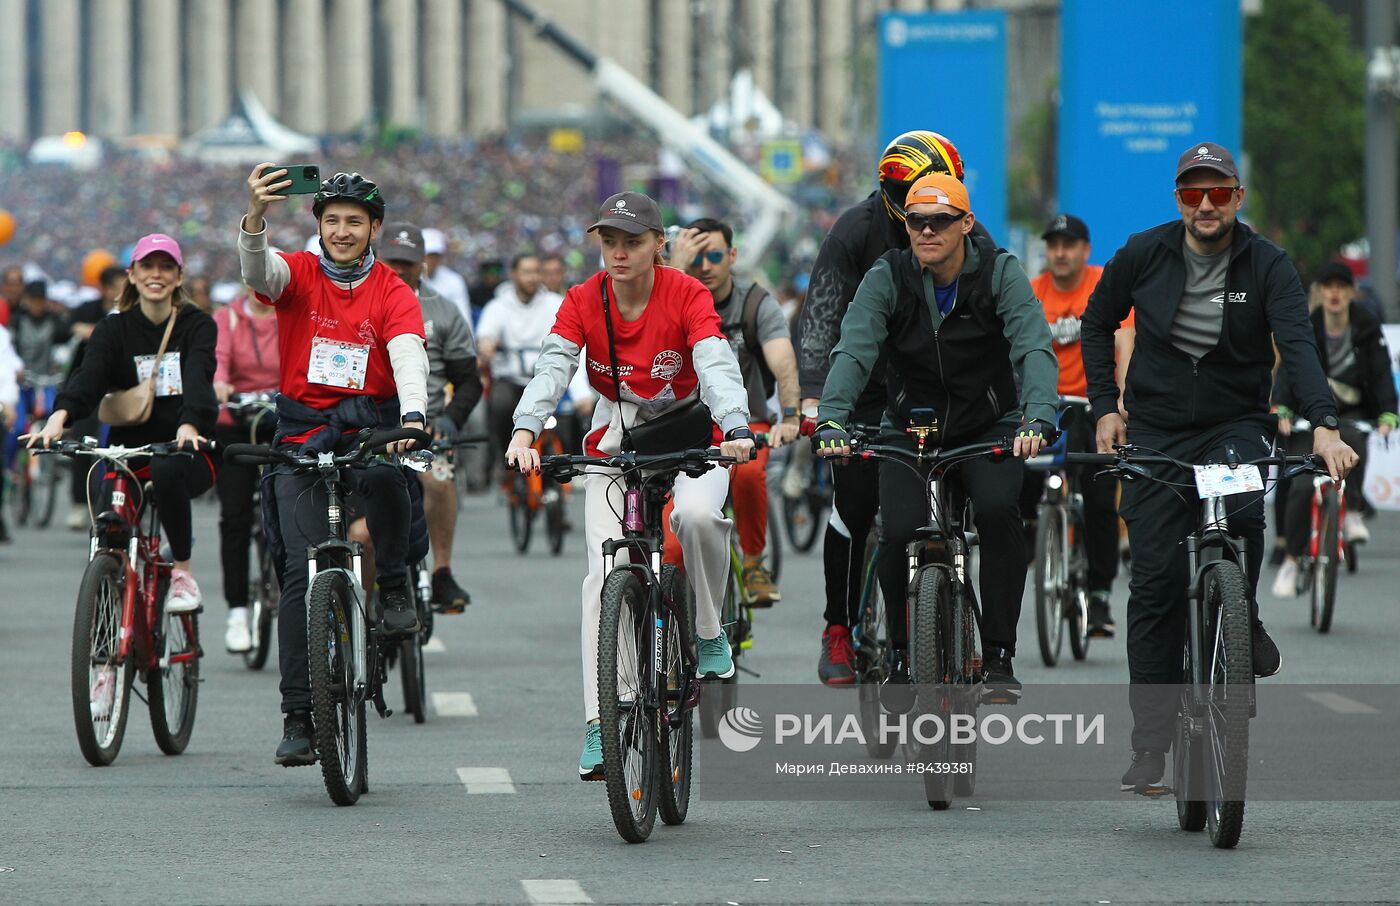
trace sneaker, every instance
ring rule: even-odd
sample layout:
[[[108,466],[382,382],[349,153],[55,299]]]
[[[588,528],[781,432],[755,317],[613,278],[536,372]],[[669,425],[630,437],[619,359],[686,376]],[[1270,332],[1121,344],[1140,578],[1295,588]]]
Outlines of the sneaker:
[[[0,521],[0,544],[8,544],[12,542],[12,540],[5,523],[2,518]],[[0,482],[3,482],[3,477],[0,477]]]
[[[419,631],[420,625],[417,613],[414,607],[406,584],[386,588],[381,585],[379,591],[381,608],[380,627],[385,634],[391,636],[402,636],[411,635]]]
[[[110,670],[103,670],[96,677],[90,689],[90,713],[93,720],[99,720],[106,719],[110,714],[115,698],[116,680],[115,673]]]
[[[983,684],[985,688],[1011,693],[1019,693],[1022,687],[1013,670],[1012,657],[1006,650],[990,646],[985,649],[983,664]]]
[[[1370,540],[1369,528],[1364,524],[1362,513],[1351,511],[1346,514],[1343,520],[1342,531],[1344,542],[1348,544],[1355,544],[1365,543]]]
[[[1270,566],[1278,567],[1284,563],[1286,558],[1286,547],[1281,543],[1277,543],[1272,547],[1268,562]]]
[[[745,602],[755,608],[770,607],[782,597],[770,573],[762,563],[761,557],[750,558],[746,555],[742,572],[742,580]]]
[[[225,645],[228,652],[237,654],[249,651],[252,647],[252,639],[249,627],[247,607],[231,607],[228,613],[226,626]]]
[[[1120,791],[1131,791],[1141,793],[1149,788],[1160,784],[1165,772],[1165,754],[1161,752],[1134,750],[1132,757],[1132,764],[1122,777]]]
[[[850,631],[846,626],[830,625],[824,632],[822,638],[822,651],[819,661],[818,671],[821,682],[828,685],[849,685],[855,683],[855,673],[853,667],[854,652],[852,647]]]
[[[1253,627],[1252,638],[1253,660],[1254,673],[1256,677],[1267,677],[1276,675],[1281,671],[1282,661],[1281,653],[1265,629],[1261,621],[1256,620]]]
[[[74,507],[70,512],[65,522],[66,528],[71,531],[79,532],[86,531],[89,526],[89,514],[86,508],[80,507]]]
[[[305,711],[293,711],[284,716],[284,734],[275,754],[275,763],[285,767],[314,765],[317,759],[313,741],[313,724],[311,714]]]
[[[1096,591],[1090,593],[1088,608],[1088,636],[1098,638],[1113,638],[1116,631],[1116,625],[1111,615],[1110,598],[1108,591]]]
[[[169,587],[164,609],[166,613],[193,613],[202,611],[202,595],[192,575],[184,570],[172,569]]]
[[[723,631],[714,639],[699,638],[697,642],[698,654],[698,675],[704,679],[726,679],[735,675],[735,667],[727,637]]]
[[[913,709],[915,696],[911,682],[907,654],[903,651],[896,649],[892,654],[888,676],[880,687],[880,703],[889,713],[907,713]]]
[[[450,568],[445,567],[435,571],[432,576],[432,591],[433,599],[438,605],[439,612],[449,614],[461,613],[471,602],[470,594],[456,582]]]
[[[1273,597],[1290,599],[1298,596],[1298,582],[1299,570],[1296,560],[1286,559],[1282,566],[1280,567],[1272,586]]]
[[[605,779],[601,738],[601,728],[599,723],[590,723],[587,727],[585,738],[579,762],[579,769],[580,779],[584,781],[600,781]]]

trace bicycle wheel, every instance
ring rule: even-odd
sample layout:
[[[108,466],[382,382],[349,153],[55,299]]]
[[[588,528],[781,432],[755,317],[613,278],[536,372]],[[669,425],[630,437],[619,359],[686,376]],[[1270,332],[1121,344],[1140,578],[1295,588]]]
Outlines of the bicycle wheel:
[[[949,666],[947,662],[943,633],[951,592],[947,574],[937,566],[925,566],[920,569],[913,582],[913,594],[909,603],[910,668],[911,680],[915,685],[918,715],[935,715],[947,727],[951,710],[947,684]],[[948,774],[934,773],[933,767],[950,761],[948,734],[943,731],[934,742],[919,741],[916,745],[918,760],[924,763],[923,779],[925,796],[930,808],[944,811],[951,805],[951,787]]]
[[[193,729],[198,700],[200,661],[198,634],[198,619],[196,614],[165,614],[162,632],[157,642],[162,654],[158,664],[146,672],[148,702],[153,733],[158,746],[166,755],[179,755],[186,749]]]
[[[272,624],[280,599],[280,588],[271,554],[260,534],[256,546],[258,553],[258,582],[255,600],[251,604],[249,610],[252,647],[242,654],[245,666],[252,670],[262,670],[268,659],[272,635]]]
[[[1336,484],[1329,484],[1321,490],[1322,500],[1319,508],[1320,528],[1317,553],[1314,563],[1310,588],[1310,623],[1318,633],[1329,632],[1332,622],[1336,596],[1339,569],[1338,558],[1339,505]]]
[[[783,562],[783,554],[782,533],[770,502],[767,535],[767,558],[770,574],[775,585],[780,582]]]
[[[365,779],[366,733],[364,700],[356,691],[351,609],[359,605],[344,574],[336,569],[316,575],[308,595],[308,652],[315,743],[325,785],[330,798],[338,805],[354,805],[363,790]]]
[[[520,553],[525,553],[528,549],[531,538],[533,515],[529,508],[529,494],[528,483],[524,475],[513,472],[509,501],[509,513],[511,537],[516,550]]]
[[[1206,827],[1206,807],[1201,791],[1204,768],[1202,760],[1203,743],[1195,719],[1195,710],[1191,692],[1189,688],[1182,693],[1173,746],[1173,778],[1179,828],[1191,832],[1199,832]],[[1184,646],[1183,678],[1188,684],[1193,676],[1191,646],[1189,639]]]
[[[880,702],[880,687],[888,675],[888,642],[883,599],[872,568],[868,568],[863,590],[856,650],[856,675],[859,699],[859,717],[867,752],[872,758],[885,759],[891,757],[897,745],[897,741],[881,737],[879,733],[882,710]]]
[[[565,506],[564,495],[558,487],[550,486],[544,492],[542,500],[545,517],[545,525],[550,553],[555,556],[562,554],[566,532]]]
[[[655,692],[657,680],[651,660],[655,616],[648,591],[634,572],[624,567],[609,574],[602,591],[598,649],[598,691],[603,755],[609,806],[616,828],[625,841],[637,844],[646,840],[654,825],[660,776],[657,731],[657,710],[646,700]]]
[[[411,637],[404,639],[399,643],[399,653],[398,664],[401,674],[405,708],[418,725],[426,721],[426,688],[423,659],[421,649],[422,641],[421,632]]]
[[[1035,583],[1037,636],[1043,662],[1049,668],[1057,665],[1063,639],[1063,613],[1067,576],[1066,552],[1061,522],[1062,515],[1059,505],[1045,504],[1039,508],[1037,523],[1034,578]]]
[[[1067,546],[1069,567],[1065,590],[1064,620],[1067,625],[1071,652],[1075,661],[1082,661],[1087,657],[1090,641],[1088,619],[1088,567],[1085,528],[1082,513],[1072,509],[1070,519],[1071,533]]]
[[[783,497],[782,513],[784,527],[790,542],[797,551],[805,553],[811,550],[822,533],[822,525],[825,508],[823,499],[813,491],[808,490],[796,497]]]
[[[11,516],[13,523],[19,526],[26,526],[30,515],[31,489],[31,484],[27,458],[31,454],[21,453],[25,460],[16,464],[10,473],[10,492],[8,496],[11,508]]]
[[[952,619],[950,669],[955,683],[953,702],[953,713],[967,716],[975,720],[980,698],[977,685],[981,680],[981,662],[980,637],[969,588],[960,604],[953,607]],[[974,795],[977,754],[977,743],[975,737],[970,743],[949,743],[949,762],[971,765],[966,773],[952,774],[953,793],[961,798]]]
[[[31,498],[31,514],[36,528],[47,528],[51,522],[56,507],[61,477],[60,463],[54,456],[42,455],[33,458],[33,472]]]
[[[1253,678],[1252,651],[1252,631],[1245,580],[1238,566],[1231,562],[1220,562],[1208,570],[1203,580],[1209,635],[1208,685],[1204,727],[1206,742],[1203,753],[1207,798],[1207,820],[1211,841],[1217,848],[1232,848],[1238,843],[1243,823],[1248,764],[1248,744]]]
[[[94,766],[106,766],[114,761],[121,747],[128,716],[133,672],[130,658],[119,661],[119,646],[122,633],[122,614],[123,564],[117,556],[100,552],[87,566],[78,593],[70,658],[72,703],[78,742],[85,759]]]
[[[660,719],[661,780],[658,807],[662,821],[669,825],[682,824],[687,816],[692,783],[694,719],[692,710],[684,707],[682,688],[686,670],[682,647],[691,645],[692,636],[688,620],[690,591],[683,572],[674,565],[666,564],[662,568],[661,583],[663,598],[674,602],[674,608],[664,608],[662,612],[664,645],[664,674],[661,678],[665,707]]]

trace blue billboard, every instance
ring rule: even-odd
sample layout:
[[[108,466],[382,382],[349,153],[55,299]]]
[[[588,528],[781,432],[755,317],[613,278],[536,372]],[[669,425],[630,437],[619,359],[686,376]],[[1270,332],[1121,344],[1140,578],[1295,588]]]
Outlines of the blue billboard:
[[[1240,163],[1242,106],[1242,30],[1240,0],[1174,0],[1170,3],[1124,2],[1117,0],[1063,0],[1061,35],[1061,100],[1058,148],[1058,209],[1080,216],[1090,226],[1093,262],[1105,263],[1131,234],[1179,217],[1172,195],[1177,158],[1196,141],[1215,141],[1229,148]]]
[[[1006,34],[1004,13],[1000,9],[951,13],[886,13],[879,15],[879,129],[880,149],[901,132],[923,128],[943,134],[955,144],[964,162],[964,177],[974,212],[996,240],[1005,244],[1008,236],[1006,168]]]

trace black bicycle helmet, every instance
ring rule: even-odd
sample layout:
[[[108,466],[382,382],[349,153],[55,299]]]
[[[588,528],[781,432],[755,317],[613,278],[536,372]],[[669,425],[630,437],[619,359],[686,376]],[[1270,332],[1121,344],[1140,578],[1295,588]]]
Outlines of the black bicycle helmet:
[[[384,221],[386,207],[382,194],[377,184],[364,178],[357,173],[338,172],[322,182],[320,188],[313,197],[313,215],[319,220],[325,206],[332,202],[347,202],[357,204],[365,208],[373,220]]]
[[[886,148],[879,162],[879,179],[881,193],[888,216],[901,222],[905,220],[904,204],[908,190],[918,178],[931,173],[947,173],[962,181],[964,174],[963,162],[954,144],[944,136],[927,130],[914,130],[898,135]]]

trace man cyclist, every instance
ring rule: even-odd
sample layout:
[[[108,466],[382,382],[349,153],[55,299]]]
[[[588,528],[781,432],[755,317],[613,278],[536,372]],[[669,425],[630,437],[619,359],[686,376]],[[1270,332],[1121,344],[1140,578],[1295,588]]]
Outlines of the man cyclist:
[[[243,280],[277,311],[281,373],[276,442],[319,453],[342,449],[360,428],[426,427],[428,365],[421,308],[411,289],[375,257],[371,243],[379,236],[386,205],[378,185],[356,174],[338,173],[324,181],[312,200],[322,252],[273,253],[268,247],[264,216],[270,204],[286,200],[286,170],[260,163],[248,177],[249,204],[240,229],[238,249]],[[290,474],[274,468],[263,497],[274,548],[285,551],[278,644],[285,731],[275,759],[285,767],[315,763],[312,735],[304,601],[308,579],[303,556],[309,544],[323,540],[324,529],[305,515],[316,510],[316,476]],[[407,479],[398,465],[378,461],[365,468],[349,470],[351,485],[364,499],[370,528],[375,538],[383,631],[391,636],[417,633],[420,624],[406,584],[411,511]],[[411,449],[411,440],[390,445],[391,454]]]
[[[905,227],[905,196],[914,180],[930,173],[946,173],[962,179],[963,163],[953,143],[937,133],[919,130],[900,134],[886,148],[879,163],[879,189],[842,214],[823,241],[810,274],[807,298],[799,317],[795,344],[798,354],[803,412],[810,415],[819,402],[847,309],[868,269],[886,252],[910,247]],[[855,682],[850,628],[857,621],[867,535],[873,525],[879,501],[877,463],[856,460],[833,469],[834,507],[823,542],[827,626],[823,633],[818,672],[822,683],[843,685]],[[855,423],[876,423],[885,409],[886,393],[883,362],[875,362],[849,417]]]
[[[1131,236],[1106,267],[1082,320],[1082,351],[1101,453],[1129,441],[1190,463],[1223,462],[1232,453],[1245,461],[1272,454],[1275,425],[1268,407],[1276,343],[1303,412],[1315,425],[1313,449],[1338,479],[1354,466],[1357,455],[1339,438],[1337,412],[1318,357],[1301,285],[1287,253],[1236,219],[1245,196],[1231,152],[1216,143],[1202,142],[1181,153],[1176,170],[1175,196],[1180,218]],[[1195,529],[1200,512],[1196,495],[1175,472],[1172,485],[1142,479],[1124,484],[1121,512],[1127,524],[1132,555],[1127,642],[1134,719],[1132,764],[1122,779],[1122,789],[1142,791],[1161,782],[1176,712],[1169,685],[1180,682],[1186,626],[1187,555],[1182,540]],[[1261,494],[1235,496],[1228,527],[1247,542],[1254,675],[1272,676],[1281,670],[1282,656],[1259,620],[1255,593],[1263,557],[1264,514]],[[1132,309],[1136,311],[1136,342],[1123,396],[1129,423],[1120,414],[1114,364],[1113,335]]]
[[[461,274],[444,263],[444,257],[447,250],[446,236],[440,229],[426,228],[423,232],[424,266],[420,282],[430,285],[439,295],[455,306],[464,319],[470,321],[472,317],[472,306],[466,281]]]
[[[939,446],[952,447],[1014,435],[1013,456],[1030,459],[1055,435],[1057,365],[1043,312],[1018,261],[985,237],[972,235],[974,219],[967,190],[955,176],[938,172],[917,179],[907,193],[905,225],[913,247],[884,253],[864,278],[844,318],[821,401],[814,444],[819,455],[840,456],[850,453],[849,421],[876,362],[884,360],[889,391],[882,426],[896,432],[909,424],[913,409],[934,408],[940,426]],[[975,458],[959,465],[956,479],[972,502],[983,553],[980,581],[985,682],[990,687],[1019,690],[1012,664],[1028,557],[1018,504],[1024,466],[1012,459]],[[894,653],[888,683],[908,684],[906,596],[910,581],[906,546],[929,517],[925,480],[901,463],[880,463],[879,490],[882,531],[877,571],[886,603],[890,643]],[[913,449],[912,439],[902,435],[895,442]],[[1015,372],[1023,377],[1018,400]]]
[[[58,389],[56,379],[61,370],[61,359],[66,351],[60,349],[72,336],[65,317],[50,306],[47,296],[47,284],[40,279],[23,285],[20,307],[13,311],[9,327],[13,346],[21,364],[21,382],[14,429],[6,435],[5,454],[6,472],[12,468],[18,451],[18,435],[27,430],[31,421],[51,414]]]
[[[738,360],[748,395],[750,428],[755,432],[769,432],[769,448],[778,448],[797,438],[800,425],[798,371],[788,325],[775,299],[755,282],[734,280],[732,270],[738,252],[733,243],[733,227],[715,219],[703,218],[690,222],[675,239],[670,261],[704,284],[713,298],[725,333]],[[731,469],[731,494],[743,561],[743,585],[746,603],[758,607],[769,607],[782,597],[762,557],[767,543],[769,506],[766,472],[770,449],[764,448],[748,462]],[[776,424],[767,407],[775,381],[783,414]]]

